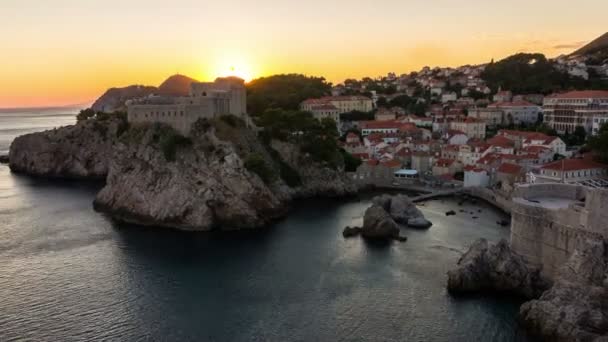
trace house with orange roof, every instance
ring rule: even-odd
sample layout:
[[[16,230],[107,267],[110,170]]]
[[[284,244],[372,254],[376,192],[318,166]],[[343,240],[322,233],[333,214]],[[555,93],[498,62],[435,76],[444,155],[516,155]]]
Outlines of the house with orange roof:
[[[536,175],[537,181],[535,182],[554,182],[573,183],[597,179],[604,179],[608,178],[608,165],[598,163],[592,160],[586,159],[562,159],[542,166],[538,175]]]
[[[485,169],[481,168],[471,165],[464,167],[464,187],[486,187],[490,185],[490,180],[489,173]]]
[[[462,163],[461,163],[454,159],[437,159],[434,163],[432,169],[432,173],[434,176],[449,175],[453,175],[457,172],[462,171]]]
[[[500,165],[496,171],[496,182],[501,182],[503,189],[511,187],[516,183],[525,181],[525,172],[523,167],[519,165],[505,162]]]
[[[459,130],[450,129],[449,128],[443,137],[449,145],[460,145],[465,144],[468,142],[469,138],[465,133]]]
[[[486,136],[486,123],[482,120],[471,117],[460,116],[455,119],[449,123],[449,129],[460,131],[467,135],[470,138],[475,138],[484,139]]]

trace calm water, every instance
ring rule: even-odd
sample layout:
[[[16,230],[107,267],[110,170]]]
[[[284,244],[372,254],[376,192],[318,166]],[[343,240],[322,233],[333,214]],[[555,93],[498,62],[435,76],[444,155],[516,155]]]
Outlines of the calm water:
[[[369,200],[338,202],[322,200],[299,202],[287,219],[261,232],[192,234],[117,225],[92,210],[91,203],[99,186],[90,184],[49,182],[11,174],[5,165],[0,166],[0,340],[68,341],[83,340],[158,341],[515,341],[524,339],[515,322],[518,303],[510,299],[496,300],[478,298],[454,299],[445,292],[446,272],[456,261],[460,250],[481,236],[495,241],[508,235],[508,230],[495,224],[501,214],[487,207],[466,206],[471,211],[483,208],[479,220],[471,220],[471,214],[445,217],[445,210],[460,209],[452,200],[428,202],[422,209],[434,225],[429,231],[403,230],[410,240],[385,246],[369,245],[357,238],[346,240],[340,235],[344,226],[358,224]]]
[[[46,108],[42,109],[0,109],[0,155],[8,154],[10,144],[14,138],[20,135],[72,124],[76,121],[75,116],[79,109],[77,108]]]

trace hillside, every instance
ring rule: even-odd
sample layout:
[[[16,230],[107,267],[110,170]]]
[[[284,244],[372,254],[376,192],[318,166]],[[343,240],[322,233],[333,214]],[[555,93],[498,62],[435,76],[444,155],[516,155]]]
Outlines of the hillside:
[[[111,88],[95,101],[91,107],[94,111],[112,113],[118,111],[125,111],[125,101],[135,98],[148,96],[148,95],[156,93],[158,89],[152,86],[133,85],[121,88]]]
[[[191,78],[184,75],[178,74],[171,76],[161,84],[158,88],[158,94],[166,96],[187,96],[190,91],[190,87],[193,82],[199,82],[196,80]]]
[[[516,93],[541,93],[546,94],[558,91],[573,89],[584,89],[587,85],[583,79],[572,77],[565,73],[559,71],[554,68],[553,63],[541,54],[535,54],[521,53],[506,58],[497,62],[488,64],[481,76],[484,81],[495,91],[501,87],[504,89],[508,89]]]
[[[579,49],[571,54],[571,56],[581,56],[593,54],[598,52],[601,50],[608,50],[608,31],[601,36]]]

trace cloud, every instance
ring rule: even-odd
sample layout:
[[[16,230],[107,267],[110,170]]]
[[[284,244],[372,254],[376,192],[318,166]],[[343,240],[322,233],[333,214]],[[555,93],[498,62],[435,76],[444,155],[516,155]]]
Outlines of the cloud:
[[[578,42],[559,44],[552,47],[554,49],[560,50],[567,49],[575,49],[580,47],[584,45],[586,42],[582,41],[584,42]]]

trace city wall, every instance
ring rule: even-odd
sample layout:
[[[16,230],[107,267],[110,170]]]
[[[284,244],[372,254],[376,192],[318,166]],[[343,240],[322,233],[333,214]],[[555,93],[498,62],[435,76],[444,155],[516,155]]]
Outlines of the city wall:
[[[514,192],[512,198],[511,248],[517,253],[525,257],[529,262],[542,266],[543,274],[550,279],[554,278],[557,270],[567,259],[582,240],[587,239],[600,239],[608,236],[607,212],[608,208],[608,190],[594,190],[574,185],[554,183],[532,184],[518,186]]]

